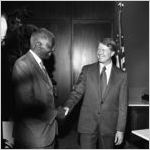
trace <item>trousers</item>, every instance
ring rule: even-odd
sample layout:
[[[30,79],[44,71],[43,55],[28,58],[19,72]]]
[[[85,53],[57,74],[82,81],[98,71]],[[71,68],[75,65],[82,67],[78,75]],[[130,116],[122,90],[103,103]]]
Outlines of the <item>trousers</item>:
[[[82,149],[97,149],[95,148],[104,149],[113,149],[114,147],[114,140],[115,140],[114,136],[108,135],[103,135],[97,134],[93,133],[95,134],[85,133],[80,133],[80,144]]]

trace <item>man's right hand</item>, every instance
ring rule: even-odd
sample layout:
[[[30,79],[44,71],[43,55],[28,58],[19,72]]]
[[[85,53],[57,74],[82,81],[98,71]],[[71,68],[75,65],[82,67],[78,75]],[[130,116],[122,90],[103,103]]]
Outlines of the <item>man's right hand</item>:
[[[64,119],[65,118],[65,114],[66,110],[61,106],[60,105],[57,109],[57,119]]]
[[[68,107],[64,107],[65,112],[65,116],[67,116],[69,111],[69,108]]]

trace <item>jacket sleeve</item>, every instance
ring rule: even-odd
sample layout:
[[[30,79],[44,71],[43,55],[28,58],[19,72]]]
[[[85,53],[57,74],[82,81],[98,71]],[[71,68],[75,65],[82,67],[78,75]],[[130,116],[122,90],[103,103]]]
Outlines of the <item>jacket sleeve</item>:
[[[22,61],[15,63],[14,67],[13,68],[12,78],[15,92],[15,96],[17,96],[18,100],[19,100],[24,103],[30,103],[31,101],[32,95],[33,97],[31,90],[32,92],[32,88],[31,75],[29,70],[27,64]]]
[[[87,69],[85,66],[82,68],[82,70],[77,81],[73,87],[73,89],[69,96],[69,97],[64,106],[65,106],[69,107],[69,111],[71,111],[74,107],[81,99],[83,96],[85,92],[86,84],[86,77],[87,79],[86,75]]]
[[[32,75],[29,66],[23,61],[18,61],[20,62],[16,62],[13,68],[12,78],[14,87],[15,99],[15,107],[16,115],[19,116],[24,117],[31,116],[31,118],[34,114],[34,116],[41,113],[39,112],[43,110],[41,109],[43,104],[41,102],[41,104],[35,100],[32,81]]]
[[[122,84],[120,89],[119,102],[119,111],[118,118],[117,127],[117,131],[119,131],[124,132],[125,130],[126,123],[127,113],[128,102],[127,97],[128,93],[127,95],[128,91],[127,93],[127,74],[125,73],[124,75]]]

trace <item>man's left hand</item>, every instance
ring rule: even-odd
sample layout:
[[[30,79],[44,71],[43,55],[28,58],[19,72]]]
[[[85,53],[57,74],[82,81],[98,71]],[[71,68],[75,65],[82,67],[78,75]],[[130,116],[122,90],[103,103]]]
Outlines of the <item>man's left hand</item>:
[[[124,132],[118,131],[117,130],[115,137],[115,145],[120,145],[123,141],[124,136]]]

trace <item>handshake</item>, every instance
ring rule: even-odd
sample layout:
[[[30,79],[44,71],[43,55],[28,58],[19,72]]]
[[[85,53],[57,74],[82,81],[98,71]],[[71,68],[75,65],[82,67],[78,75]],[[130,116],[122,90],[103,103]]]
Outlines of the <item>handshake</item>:
[[[64,119],[67,115],[69,111],[69,109],[70,108],[66,107],[59,106],[57,109],[57,119]]]

